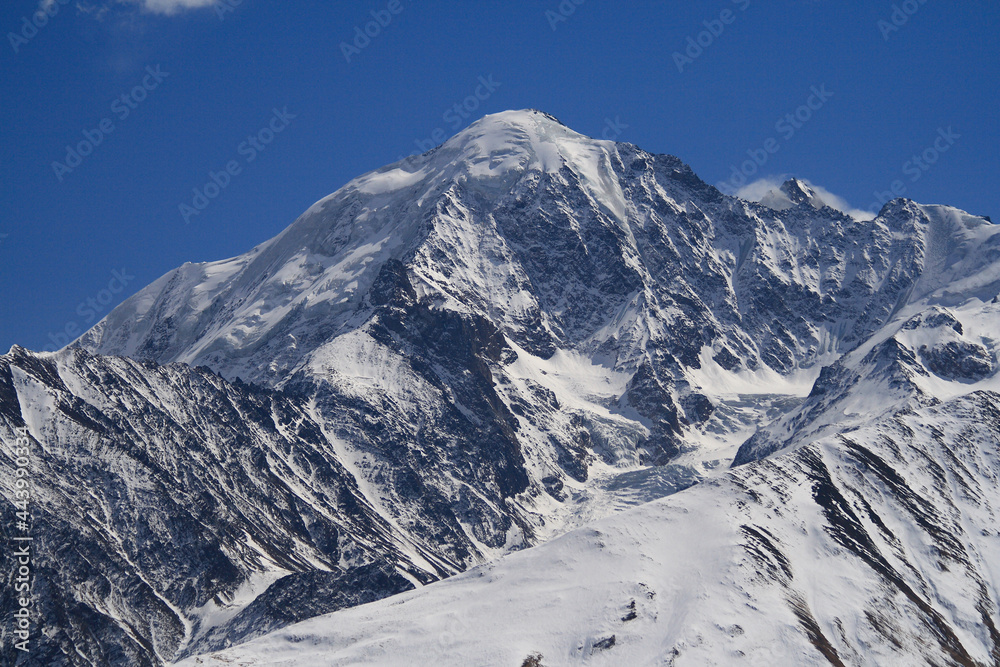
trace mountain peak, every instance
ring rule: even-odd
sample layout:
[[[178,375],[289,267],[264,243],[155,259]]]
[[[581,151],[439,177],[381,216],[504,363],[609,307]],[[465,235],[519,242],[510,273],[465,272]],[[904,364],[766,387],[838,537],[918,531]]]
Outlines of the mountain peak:
[[[822,202],[814,190],[806,183],[796,178],[792,178],[783,183],[780,189],[792,202],[797,204],[808,203],[819,209],[822,206],[815,206],[814,202]]]
[[[614,142],[597,140],[571,129],[549,114],[532,109],[499,112],[484,116],[453,136],[441,145],[419,156],[413,156],[356,178],[339,191],[317,203],[310,212],[318,211],[327,203],[349,193],[357,193],[365,197],[397,194],[408,189],[412,200],[421,203],[457,182],[473,182],[493,192],[504,191],[529,172],[556,174],[568,168],[593,195],[621,215],[611,163],[616,150]]]
[[[495,143],[510,141],[521,143],[528,141],[535,143],[562,137],[589,138],[570,129],[553,116],[535,109],[509,110],[483,116],[445,142],[444,146],[459,147],[482,142],[484,138],[493,138]]]
[[[793,177],[784,182],[778,189],[774,189],[767,193],[761,200],[762,204],[776,210],[786,210],[804,204],[816,209],[820,209],[829,205],[819,195],[811,185],[804,181]]]
[[[485,126],[504,125],[521,127],[543,125],[553,125],[565,128],[567,127],[554,116],[538,109],[528,108],[517,110],[508,110],[486,115],[470,124],[469,129],[478,126]]]
[[[564,164],[590,160],[598,142],[569,128],[549,114],[531,109],[506,111],[485,116],[454,136],[442,146],[444,156],[451,161],[457,160],[471,167],[473,176],[495,176],[514,168],[518,171],[534,169],[546,172],[557,172]]]

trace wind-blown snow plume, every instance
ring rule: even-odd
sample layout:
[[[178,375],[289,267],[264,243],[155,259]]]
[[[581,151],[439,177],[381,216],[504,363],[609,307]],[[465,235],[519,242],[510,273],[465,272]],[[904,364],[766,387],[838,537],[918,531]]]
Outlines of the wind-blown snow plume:
[[[766,177],[744,185],[735,192],[736,196],[750,201],[759,202],[774,208],[782,209],[790,207],[790,201],[782,189],[783,184],[789,181],[788,177]],[[843,198],[834,194],[828,190],[805,179],[794,179],[800,184],[812,192],[814,204],[826,205],[860,220],[872,220],[876,214],[852,206]]]

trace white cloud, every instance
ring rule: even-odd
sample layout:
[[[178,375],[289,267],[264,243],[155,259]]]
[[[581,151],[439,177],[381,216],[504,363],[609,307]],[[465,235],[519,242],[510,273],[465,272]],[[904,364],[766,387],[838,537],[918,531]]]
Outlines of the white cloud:
[[[771,192],[780,188],[786,179],[775,177],[766,177],[747,184],[732,193],[736,196],[749,201],[761,202],[764,197]]]
[[[137,5],[142,11],[155,14],[168,15],[173,15],[185,10],[206,8],[214,5],[219,0],[114,0],[100,3],[96,6],[78,5],[79,10],[100,17],[115,5]],[[58,0],[40,0],[39,7],[43,11],[52,6]]]
[[[129,0],[129,2],[140,5],[143,10],[152,13],[168,15],[172,15],[184,10],[209,7],[215,4],[216,0]]]
[[[737,190],[734,195],[747,200],[764,203],[775,208],[781,208],[780,200],[788,201],[779,191],[783,183],[789,179],[787,177],[769,176],[747,184]],[[870,220],[877,216],[873,213],[853,207],[843,198],[816,184],[800,177],[798,180],[807,185],[823,203],[854,218],[861,220]],[[773,195],[777,192],[778,196]]]

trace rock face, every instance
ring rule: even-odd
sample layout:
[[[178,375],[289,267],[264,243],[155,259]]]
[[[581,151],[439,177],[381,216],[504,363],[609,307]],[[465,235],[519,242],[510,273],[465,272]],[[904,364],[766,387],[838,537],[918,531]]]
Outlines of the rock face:
[[[995,389],[997,306],[988,302],[1000,291],[1000,233],[990,222],[946,207],[891,201],[874,221],[859,221],[828,207],[802,181],[787,182],[773,208],[722,195],[676,158],[579,135],[538,111],[489,115],[436,149],[358,178],[312,207],[280,235],[237,258],[175,269],[124,303],[69,349],[45,355],[16,348],[0,359],[0,468],[13,468],[14,429],[26,426],[36,448],[36,594],[40,649],[51,664],[155,664],[241,642],[286,624],[439,580],[625,508],[684,489],[736,462],[743,464],[940,400]],[[12,499],[11,475],[3,476],[0,493]]]
[[[0,358],[0,394],[16,397],[17,416],[5,415],[7,427],[27,426],[32,435],[31,461],[34,611],[44,632],[28,657],[37,664],[70,664],[81,653],[99,664],[158,664],[209,628],[203,627],[267,573],[319,572],[330,578],[319,590],[348,586],[345,600],[365,601],[396,593],[433,578],[412,545],[397,542],[392,527],[367,502],[319,426],[301,407],[279,394],[243,384],[231,384],[208,370],[178,365],[158,366],[122,358],[96,357],[78,349],[43,358],[18,348]],[[269,616],[271,610],[248,608],[234,619],[240,637],[304,616]],[[313,603],[320,613],[338,608],[334,596]],[[5,642],[5,663],[16,664],[11,642]],[[14,614],[14,599],[4,596],[3,613]],[[290,591],[295,578],[287,577],[274,584]],[[7,573],[15,570],[9,551],[3,552]],[[7,506],[4,517],[14,526],[13,507]]]
[[[375,601],[389,595],[412,589],[414,585],[394,569],[383,564],[371,564],[354,567],[344,571],[315,570],[289,575],[276,581],[229,621],[212,629],[186,648],[185,654],[202,654],[243,642],[289,624],[343,609]]]

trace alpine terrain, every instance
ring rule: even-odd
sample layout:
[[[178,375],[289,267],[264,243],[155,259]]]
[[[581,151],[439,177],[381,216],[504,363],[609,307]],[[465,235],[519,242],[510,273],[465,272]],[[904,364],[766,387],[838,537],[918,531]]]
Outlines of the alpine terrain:
[[[6,544],[14,544],[17,449],[28,442],[32,509],[32,652],[14,651],[13,625],[3,624],[4,664],[89,665],[780,665],[1000,665],[1000,226],[953,208],[893,200],[871,221],[830,208],[805,181],[791,179],[758,204],[722,194],[676,158],[578,134],[544,113],[528,110],[487,116],[433,150],[357,178],[313,206],[278,236],[231,260],[178,267],[130,298],[71,346],[53,354],[14,348],[0,359],[0,483]],[[13,548],[0,555],[10,591],[17,571]],[[0,613],[12,619],[18,601],[4,595]]]

